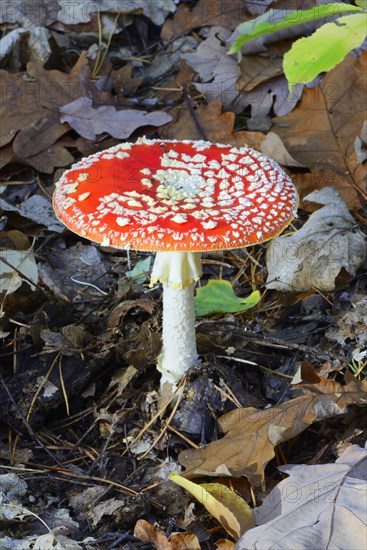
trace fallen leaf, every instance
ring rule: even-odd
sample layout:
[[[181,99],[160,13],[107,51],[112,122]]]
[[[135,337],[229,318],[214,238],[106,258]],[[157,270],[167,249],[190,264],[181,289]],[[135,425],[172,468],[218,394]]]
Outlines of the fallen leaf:
[[[358,229],[344,202],[333,188],[325,188],[308,195],[305,199],[325,206],[313,213],[301,229],[294,233],[277,238],[271,241],[267,250],[266,259],[268,274],[266,287],[284,292],[295,291],[308,291],[316,288],[322,291],[330,291],[334,289],[336,278],[343,269],[353,277],[363,263],[366,255],[366,244],[364,234]]]
[[[224,313],[235,313],[245,311],[257,305],[261,297],[259,292],[257,291],[252,292],[247,298],[239,298],[234,292],[231,283],[225,280],[209,280],[208,284],[203,287],[198,288],[195,298],[195,311],[197,315],[202,316],[217,312]]]
[[[306,550],[320,548],[327,550],[349,548],[364,550],[366,546],[366,501],[365,494],[367,489],[366,476],[367,450],[352,444],[334,463],[313,465],[289,465],[280,467],[281,473],[290,474],[288,478],[280,482],[265,499],[262,505],[254,511],[258,526],[248,532],[238,541],[237,550],[253,550],[261,548],[263,550]]]
[[[196,484],[180,476],[177,472],[174,472],[167,478],[182,487],[195,497],[206,509],[213,517],[217,519],[230,535],[236,540],[249,529],[253,528],[255,524],[251,509],[246,501],[229,488],[224,485],[217,483]]]
[[[236,544],[233,542],[227,539],[221,539],[215,542],[215,543],[217,550],[236,550]]]
[[[151,20],[154,24],[159,26],[163,24],[167,16],[176,10],[176,5],[179,0],[156,0],[148,2],[145,0],[132,0],[125,3],[116,2],[116,0],[98,0],[98,3],[92,2],[77,2],[73,4],[71,9],[69,0],[58,0],[61,8],[57,17],[59,21],[69,25],[76,25],[82,23],[88,23],[91,19],[92,14],[99,13],[104,14],[109,13],[121,15],[136,14],[142,13]]]
[[[147,258],[138,262],[133,269],[125,272],[125,276],[129,278],[133,279],[134,283],[139,284],[143,284],[146,280],[150,271],[152,256],[148,256]]]
[[[222,439],[213,442],[203,449],[192,449],[181,452],[179,456],[180,463],[187,468],[184,477],[211,476],[217,477],[223,475],[237,477],[246,476],[253,485],[260,485],[263,479],[265,466],[274,456],[274,447],[280,443],[295,437],[314,422],[345,413],[347,404],[367,404],[367,381],[360,381],[347,372],[345,385],[320,377],[306,365],[302,365],[301,373],[302,385],[296,384],[295,388],[303,387],[306,391],[305,395],[290,400],[280,405],[263,410],[259,410],[252,407],[236,409],[218,419],[219,428],[226,434]]]
[[[107,133],[115,138],[124,139],[128,138],[137,128],[144,126],[161,126],[172,121],[172,117],[163,111],[148,112],[144,111],[130,109],[118,110],[112,105],[107,105],[94,107],[92,100],[88,97],[79,97],[78,99],[60,108],[60,121],[68,123],[78,134],[87,139],[95,140],[98,134]]]
[[[27,283],[33,291],[37,288],[33,285],[37,285],[39,277],[38,269],[33,251],[33,246],[31,246],[27,237],[21,232],[15,230],[4,233],[0,233],[0,239],[5,243],[10,242],[6,247],[0,245],[0,293],[4,291],[8,294],[13,293],[22,285],[23,281]],[[7,247],[11,244],[12,248]]]
[[[161,32],[161,39],[164,41],[169,41],[180,35],[186,34],[196,28],[203,27],[220,26],[232,30],[238,25],[246,19],[246,7],[242,3],[236,4],[235,10],[230,4],[221,0],[200,0],[191,8],[184,3],[180,3],[172,18],[166,20]]]
[[[3,36],[0,40],[0,65],[1,67],[5,66],[8,61],[11,54],[15,55],[14,54],[14,50],[16,51],[20,43],[26,39],[29,34],[29,30],[22,28],[15,28]],[[17,64],[13,59],[13,65]],[[18,61],[17,65],[20,65],[19,59]]]
[[[239,147],[246,145],[259,150],[265,136],[262,132],[239,131],[234,131],[235,115],[233,112],[222,113],[222,107],[220,103],[213,102],[206,105],[202,104],[197,107],[193,112],[185,105],[177,107],[171,111],[174,117],[174,121],[161,129],[160,134],[163,139],[203,139],[217,143],[221,143],[233,145]]]
[[[146,520],[141,519],[137,521],[134,530],[134,536],[140,540],[150,542],[159,550],[200,550],[201,546],[195,534],[189,533],[171,534],[171,543],[168,539],[158,528],[152,525]]]
[[[0,208],[5,211],[9,211],[16,212],[27,219],[31,220],[38,224],[45,225],[49,231],[53,231],[59,233],[63,232],[65,228],[62,223],[58,221],[52,208],[51,201],[40,195],[32,195],[32,196],[23,201],[19,206],[15,206],[5,201],[4,199],[0,199]]]
[[[362,129],[359,136],[356,137],[354,144],[358,164],[363,164],[367,159],[367,120],[366,120],[363,125]]]
[[[125,300],[118,304],[111,312],[108,318],[108,327],[110,328],[118,326],[122,319],[130,310],[135,309],[141,309],[151,314],[152,314],[155,308],[155,304],[153,300],[146,298],[140,298],[142,299]]]
[[[222,57],[227,54],[227,49],[224,43],[230,34],[229,30],[222,27],[215,26],[210,29],[208,38],[207,38],[201,42],[193,53],[189,53],[182,55],[182,58],[193,68],[200,78],[202,82],[208,82],[214,78],[215,74],[215,69]]]
[[[367,77],[366,65],[367,61],[367,53],[363,51],[359,58],[349,55],[334,69],[327,74],[317,88],[305,89],[301,101],[294,111],[285,116],[273,119],[273,131],[279,135],[290,154],[301,164],[308,167],[314,174],[315,185],[317,189],[317,180],[324,178],[325,172],[328,177],[328,185],[333,185],[334,175],[338,180],[338,188],[343,187],[342,195],[349,207],[360,208],[360,200],[356,187],[363,191],[366,172],[366,166],[358,163],[354,145],[355,138],[359,135],[366,116],[365,92]],[[297,177],[302,191],[302,176],[309,180],[309,174]]]
[[[111,498],[96,505],[89,508],[86,513],[86,516],[91,523],[95,527],[99,523],[104,515],[111,516],[113,512],[120,508],[124,506],[124,500],[119,500],[115,498]]]
[[[285,166],[302,167],[289,153],[283,143],[281,139],[276,133],[271,131],[266,136],[264,140],[261,145],[261,151],[267,156],[277,161],[281,165]]]
[[[351,347],[352,353],[352,358],[356,361],[361,361],[367,357],[367,300],[365,294],[358,294],[348,298],[348,311],[339,313],[334,322],[333,326],[328,329],[325,335],[329,340],[336,342],[343,347],[344,351]]]
[[[79,291],[87,292],[92,297],[100,298],[109,292],[113,283],[112,276],[107,272],[108,263],[97,247],[90,245],[83,245],[80,241],[76,245],[68,248],[64,245],[58,246],[53,246],[47,249],[47,258],[48,262],[40,262],[38,267],[41,280],[56,296],[62,300],[68,301],[74,300]]]
[[[234,58],[227,55],[227,49],[223,43],[228,36],[228,30],[215,27],[211,31],[209,37],[199,45],[195,53],[186,54],[182,56],[191,67],[199,73],[201,82],[193,81],[192,83],[200,92],[204,94],[209,102],[221,102],[225,110],[232,111],[236,114],[243,112],[247,107],[251,105],[251,117],[266,117],[273,106],[275,113],[279,116],[289,113],[295,106],[302,94],[302,86],[297,87],[293,97],[289,98],[287,80],[282,76],[283,72],[281,59],[275,60],[271,57],[251,56],[244,57],[240,63]]]
[[[11,161],[32,166],[38,170],[51,173],[54,166],[63,166],[71,163],[73,158],[65,148],[54,143],[69,130],[69,126],[59,122],[57,112],[58,107],[66,104],[78,97],[86,94],[90,76],[87,57],[82,53],[78,61],[68,75],[57,70],[47,70],[41,65],[31,63],[27,64],[27,73],[12,74],[0,69],[0,91],[2,99],[0,113],[2,122],[0,130],[0,148],[13,141],[13,149],[14,155]]]

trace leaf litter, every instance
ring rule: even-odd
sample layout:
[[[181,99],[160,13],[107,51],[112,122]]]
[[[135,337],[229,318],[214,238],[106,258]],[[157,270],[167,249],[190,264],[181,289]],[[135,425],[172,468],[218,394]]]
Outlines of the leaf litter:
[[[1,283],[12,281],[1,294],[0,329],[0,359],[1,474],[13,476],[16,532],[6,519],[0,526],[0,545],[10,548],[57,548],[140,547],[141,541],[168,549],[213,547],[231,549],[244,530],[213,528],[226,516],[242,521],[250,508],[256,522],[238,542],[238,548],[293,544],[291,525],[297,525],[298,542],[314,537],[315,547],[324,546],[324,533],[347,546],[359,546],[361,500],[350,496],[361,480],[353,459],[363,451],[366,434],[360,408],[365,405],[366,344],[365,213],[363,209],[366,150],[364,90],[366,54],[362,48],[290,98],[281,60],[295,38],[312,32],[320,21],[247,43],[239,56],[227,55],[240,25],[253,25],[257,15],[265,22],[286,13],[288,2],[244,2],[234,9],[219,0],[132,2],[120,7],[108,0],[83,8],[61,0],[50,9],[40,2],[38,11],[28,2],[12,2],[12,9],[0,9],[2,124],[0,135],[0,209]],[[161,290],[148,286],[151,255],[100,249],[63,230],[53,215],[49,198],[63,168],[84,156],[143,135],[166,139],[204,139],[239,146],[247,144],[272,157],[286,167],[301,195],[299,216],[286,236],[249,250],[204,254],[202,296],[206,311],[197,321],[198,344],[203,364],[188,374],[176,404],[164,404],[156,392],[159,382],[154,366],[160,350]],[[167,479],[172,471],[182,472],[180,460],[186,469],[181,478],[200,476],[203,488],[212,488],[223,513],[208,515],[204,502]],[[28,258],[10,268],[10,255],[26,253]],[[321,519],[310,535],[307,520],[317,513]],[[306,499],[292,499],[295,483]],[[307,10],[321,3],[310,1],[299,6]],[[241,297],[256,296],[249,309]],[[340,528],[329,521],[334,513],[340,518]],[[290,477],[282,482],[276,466]],[[332,254],[321,254],[331,242]],[[301,376],[289,384],[301,365]],[[226,292],[209,293],[216,285]],[[323,493],[312,498],[315,486]],[[347,449],[339,459],[337,448]],[[331,483],[323,484],[324,471]]]

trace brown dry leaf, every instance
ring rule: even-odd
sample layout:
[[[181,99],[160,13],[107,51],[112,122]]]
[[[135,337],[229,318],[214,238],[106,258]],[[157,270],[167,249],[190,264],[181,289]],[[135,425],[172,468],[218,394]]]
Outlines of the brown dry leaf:
[[[365,119],[366,106],[365,93],[367,77],[367,53],[363,51],[359,58],[349,55],[334,69],[325,76],[319,87],[311,89],[305,89],[301,102],[293,112],[280,118],[273,119],[274,124],[273,131],[279,135],[289,152],[298,162],[312,170],[312,174],[298,175],[297,180],[302,191],[303,181],[309,193],[311,184],[318,188],[322,186],[335,186],[350,209],[360,207],[359,195],[356,188],[363,189],[366,172],[366,165],[359,164],[354,146],[355,139],[360,133]]]
[[[195,534],[191,533],[176,533],[171,536],[171,546],[172,550],[202,550],[198,539]]]
[[[200,550],[200,544],[196,536],[191,533],[183,533],[171,535],[171,543],[168,539],[161,531],[147,521],[142,519],[137,521],[134,530],[134,536],[140,540],[150,542],[156,546],[157,550]]]
[[[54,166],[64,166],[71,163],[73,158],[64,147],[54,143],[69,130],[69,126],[61,123],[58,118],[58,110],[60,106],[64,105],[86,93],[90,75],[86,54],[82,53],[78,61],[68,75],[57,70],[46,70],[40,65],[29,63],[27,67],[27,73],[11,74],[4,70],[0,70],[0,90],[3,99],[0,109],[1,124],[0,133],[0,148],[13,141],[14,156],[12,161],[30,165],[41,171],[51,173]]]
[[[227,539],[221,539],[217,541],[216,541],[215,545],[218,550],[236,550],[236,544],[233,542]]]
[[[282,63],[281,58],[263,57],[255,55],[248,55],[243,57],[239,65],[241,70],[240,78],[237,83],[237,88],[243,92],[248,92],[253,90],[257,86],[275,77],[283,74]]]
[[[224,2],[221,0],[199,0],[192,10],[185,4],[180,4],[177,9],[172,19],[168,19],[163,26],[161,33],[161,40],[168,41],[193,30],[193,29],[205,26],[221,26],[225,28],[233,30],[238,25],[246,20],[246,11],[244,3],[235,3],[233,6],[231,2]]]
[[[122,318],[132,309],[136,308],[140,308],[149,313],[152,314],[155,307],[154,301],[149,299],[144,298],[142,299],[130,300],[126,300],[117,305],[112,311],[109,316],[108,321],[108,327],[111,328],[118,326],[120,323]]]
[[[301,166],[289,153],[283,143],[280,137],[274,132],[268,132],[265,139],[261,145],[261,151],[267,156],[275,160],[280,164],[284,166],[288,166],[301,167]]]
[[[262,142],[266,136],[260,132],[240,131],[234,132],[235,113],[231,112],[222,113],[222,108],[220,103],[213,102],[207,105],[202,104],[195,109],[189,109],[187,105],[178,106],[172,113],[174,117],[174,122],[161,129],[160,134],[163,139],[203,139],[219,143],[223,143],[240,147],[246,145],[259,150]]]
[[[263,479],[265,466],[274,456],[274,447],[280,443],[293,438],[314,422],[345,413],[347,404],[367,404],[367,381],[360,381],[347,372],[345,385],[319,377],[310,364],[304,363],[301,369],[302,383],[295,386],[297,388],[302,387],[307,390],[306,394],[269,409],[259,410],[251,407],[235,409],[218,420],[220,430],[226,434],[223,439],[212,442],[205,449],[195,449],[183,451],[179,456],[180,463],[187,468],[186,477],[227,475],[237,477],[246,476],[253,485],[260,485]]]

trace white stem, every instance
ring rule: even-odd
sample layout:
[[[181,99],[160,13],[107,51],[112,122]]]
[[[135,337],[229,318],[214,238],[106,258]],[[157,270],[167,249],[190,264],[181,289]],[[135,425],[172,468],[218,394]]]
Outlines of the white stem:
[[[162,373],[161,384],[161,388],[167,382],[174,385],[190,367],[198,364],[198,356],[196,347],[195,326],[194,291],[194,283],[191,283],[183,288],[175,288],[163,283],[163,332],[162,336],[163,344],[162,353],[158,363],[158,370]]]
[[[200,253],[188,252],[157,252],[152,272],[151,283],[160,281],[163,285],[163,325],[162,338],[163,342],[162,353],[158,359],[157,368],[162,373],[161,384],[162,390],[165,383],[175,385],[187,370],[199,363],[196,347],[195,326],[194,289],[195,281],[199,279],[201,275]]]

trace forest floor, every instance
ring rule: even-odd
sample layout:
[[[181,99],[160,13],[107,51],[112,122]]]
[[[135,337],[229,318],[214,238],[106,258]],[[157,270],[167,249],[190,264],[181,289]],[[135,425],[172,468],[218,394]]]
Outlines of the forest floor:
[[[363,479],[359,466],[364,462],[367,354],[366,201],[366,50],[355,51],[309,86],[298,86],[290,99],[281,60],[296,36],[286,32],[267,42],[259,41],[240,56],[227,54],[233,31],[242,23],[270,10],[297,9],[296,2],[261,2],[206,0],[179,2],[172,0],[113,2],[85,3],[60,0],[54,3],[15,1],[0,10],[0,85],[1,89],[0,176],[0,549],[211,549],[232,549],[246,530],[242,505],[245,500],[254,511],[258,541],[276,520],[277,533],[291,537],[293,524],[305,533],[305,548],[329,548],[321,537],[353,537],[363,521],[344,479]],[[197,345],[202,362],[180,384],[175,401],[165,404],[159,396],[159,374],[154,366],[161,347],[162,287],[148,285],[153,254],[118,250],[98,246],[68,231],[56,218],[50,205],[55,183],[73,162],[124,141],[135,141],[143,135],[149,138],[206,140],[240,147],[246,144],[275,159],[293,179],[300,196],[299,214],[286,232],[288,242],[280,258],[267,242],[247,249],[202,253],[202,288],[208,280],[229,281],[237,298],[259,291],[262,299],[249,310],[230,311],[218,302],[215,314],[197,316]],[[220,483],[225,497],[216,494],[214,508],[166,478],[173,472],[186,473],[195,482]],[[279,505],[277,514],[266,515],[261,506],[269,492]],[[320,533],[307,544],[307,523],[321,521]],[[254,546],[249,537],[237,543],[239,550],[271,546]],[[317,1],[298,2],[303,9],[315,7]],[[344,507],[338,526],[330,519]],[[291,541],[271,548],[295,548]],[[299,37],[313,31],[302,28]]]

